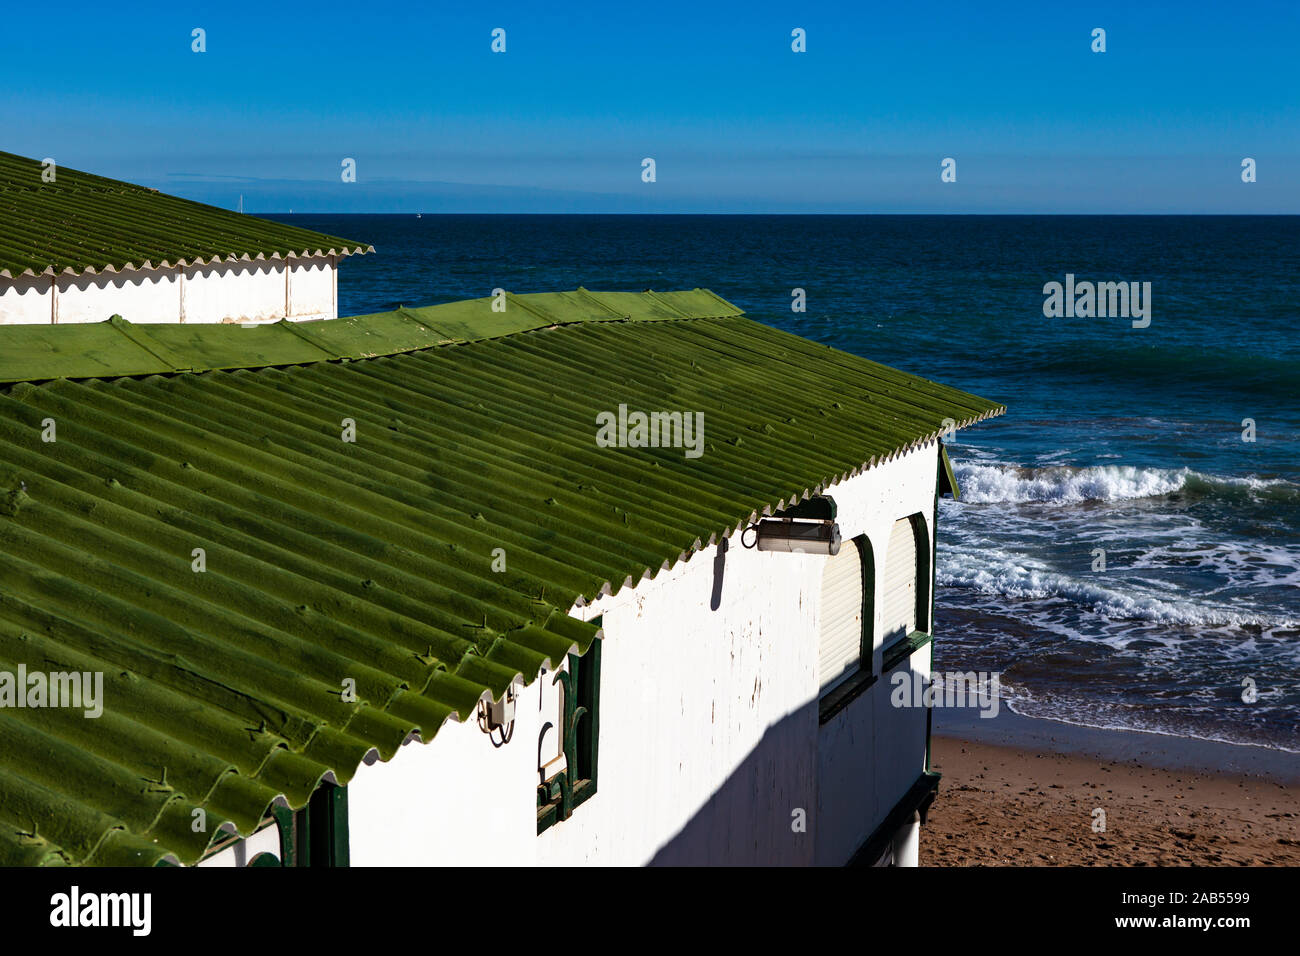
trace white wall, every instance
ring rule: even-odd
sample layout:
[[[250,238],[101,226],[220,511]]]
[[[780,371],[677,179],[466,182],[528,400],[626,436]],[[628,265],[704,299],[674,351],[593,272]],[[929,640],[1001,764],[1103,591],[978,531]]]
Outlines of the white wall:
[[[409,742],[388,762],[362,766],[348,786],[350,857],[351,866],[390,865],[530,865],[536,834],[536,794],[537,682],[522,691],[518,704],[514,735],[508,744],[496,749],[478,726],[472,713],[466,723],[447,722],[430,743]]]
[[[54,280],[51,276],[26,276],[11,280],[0,277],[0,324],[50,324],[53,320],[53,300],[52,287]]]
[[[593,798],[538,838],[538,862],[558,864],[729,863],[761,862],[807,865],[813,861],[812,835],[792,832],[793,814],[801,809],[806,820],[815,814],[817,643],[813,611],[820,592],[821,557],[748,551],[733,540],[723,557],[720,608],[712,610],[716,549],[708,549],[626,595],[599,602],[587,615],[602,612],[606,636],[602,651],[598,792]]]
[[[184,284],[184,321],[196,323],[242,321],[269,321],[284,317],[288,294],[286,280],[286,264],[282,259],[258,262],[222,263],[186,268]],[[128,320],[135,321],[131,316],[121,313]],[[154,321],[176,321],[170,318]]]
[[[134,323],[171,323],[262,322],[282,319],[307,320],[337,317],[335,256],[310,257],[133,270],[116,273],[26,277],[0,280],[0,324],[34,324],[98,322],[117,314]]]
[[[391,762],[362,767],[349,786],[352,864],[463,862],[483,864],[844,863],[924,770],[925,711],[892,708],[887,675],[827,724],[818,726],[818,648],[822,557],[745,550],[734,535],[722,557],[713,547],[641,584],[573,612],[587,619],[603,614],[598,791],[568,819],[535,836],[536,751],[540,726],[536,683],[522,693],[512,743],[495,750],[474,723],[446,725],[430,745],[409,744]],[[931,523],[938,447],[933,443],[827,490],[839,506],[838,519],[845,539],[865,532],[875,547],[878,579],[892,523],[918,511]],[[929,672],[929,647],[914,653],[911,665]],[[806,813],[807,832],[793,832],[796,810]]]
[[[102,275],[57,276],[56,323],[61,324],[98,322],[117,314],[136,322],[178,322],[181,278],[178,269],[158,270],[150,269]]]
[[[290,317],[299,319],[320,318],[331,318],[336,316],[335,293],[336,271],[331,257],[314,257],[310,259],[291,259],[290,280]]]

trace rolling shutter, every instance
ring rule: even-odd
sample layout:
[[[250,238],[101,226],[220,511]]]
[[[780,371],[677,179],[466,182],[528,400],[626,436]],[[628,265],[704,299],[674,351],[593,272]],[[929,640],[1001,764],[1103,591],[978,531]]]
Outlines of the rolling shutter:
[[[917,557],[915,535],[910,519],[906,518],[894,522],[885,558],[886,564],[884,587],[884,642],[886,646],[917,630]]]
[[[823,573],[821,596],[821,615],[819,657],[820,687],[824,691],[856,671],[860,660],[863,629],[864,594],[862,576],[862,563],[858,543],[852,540],[845,542],[837,554],[828,558]]]

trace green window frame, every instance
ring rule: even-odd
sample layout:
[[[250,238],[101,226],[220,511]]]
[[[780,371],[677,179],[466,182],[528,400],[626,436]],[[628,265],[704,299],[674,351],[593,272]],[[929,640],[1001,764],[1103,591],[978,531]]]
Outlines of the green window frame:
[[[916,629],[901,637],[882,650],[882,673],[887,673],[909,658],[914,651],[924,646],[932,640],[933,624],[933,605],[934,577],[932,539],[927,527],[924,515],[919,512],[907,516],[914,536],[916,559]]]
[[[569,654],[567,671],[556,671],[552,680],[564,686],[563,743],[566,769],[537,787],[537,831],[539,835],[557,823],[567,820],[576,808],[596,794],[598,779],[599,719],[601,656],[602,639],[596,639],[585,655]]]
[[[347,867],[350,863],[347,787],[324,782],[312,795],[306,807],[297,811],[281,806],[273,807],[265,825],[278,827],[280,855],[264,852],[257,854],[245,864],[250,867]],[[231,837],[211,847],[204,857],[209,858],[239,843],[241,838]]]

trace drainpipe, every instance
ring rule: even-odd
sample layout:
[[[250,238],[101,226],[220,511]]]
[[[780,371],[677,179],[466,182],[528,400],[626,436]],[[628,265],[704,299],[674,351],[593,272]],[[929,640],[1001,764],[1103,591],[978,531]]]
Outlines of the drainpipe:
[[[897,832],[893,840],[894,867],[917,867],[919,863],[919,838],[921,825],[919,812],[914,812],[908,822],[904,824]]]

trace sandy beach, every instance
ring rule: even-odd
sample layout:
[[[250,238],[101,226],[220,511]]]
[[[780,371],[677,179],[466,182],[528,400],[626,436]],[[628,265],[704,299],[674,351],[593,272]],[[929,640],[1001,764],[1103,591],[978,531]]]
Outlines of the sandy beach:
[[[1245,774],[1219,773],[1207,768],[1154,766],[1132,758],[1093,752],[1057,752],[1039,747],[978,741],[971,735],[936,736],[933,740],[932,766],[944,776],[921,843],[920,863],[931,866],[1081,866],[1300,865],[1300,790],[1295,781],[1271,772]],[[1093,832],[1094,810],[1105,810],[1105,832]]]

